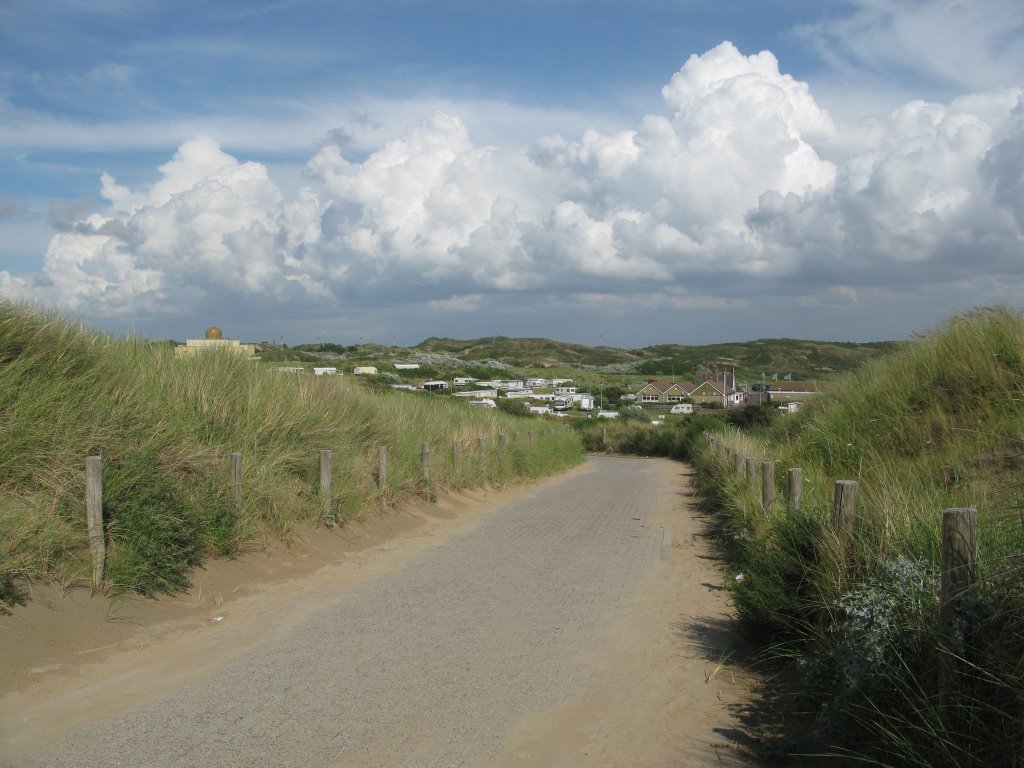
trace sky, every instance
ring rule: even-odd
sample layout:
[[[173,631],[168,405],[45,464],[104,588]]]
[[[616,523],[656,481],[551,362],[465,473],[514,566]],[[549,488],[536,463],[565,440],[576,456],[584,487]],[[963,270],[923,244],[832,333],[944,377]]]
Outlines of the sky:
[[[254,341],[414,344],[428,337],[539,336],[596,345],[704,344],[776,337],[852,341],[908,338],[980,305],[1024,306],[1024,4],[1011,0],[273,0],[245,3],[191,0],[0,0],[0,297],[56,311],[112,333],[184,340],[216,323],[228,337]]]

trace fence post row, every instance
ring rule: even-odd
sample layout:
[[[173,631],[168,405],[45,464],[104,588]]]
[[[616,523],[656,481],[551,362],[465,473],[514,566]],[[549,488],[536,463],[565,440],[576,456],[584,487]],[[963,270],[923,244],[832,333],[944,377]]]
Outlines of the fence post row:
[[[954,618],[957,603],[968,594],[974,580],[977,551],[977,510],[973,508],[950,508],[943,511],[942,528],[940,594],[940,628],[944,631],[948,631]]]
[[[243,457],[241,453],[234,451],[231,455],[231,479],[233,491],[236,514],[239,514],[241,510],[243,497],[242,484],[242,469]]]
[[[769,511],[774,501],[775,493],[775,481],[776,461],[769,460],[762,463],[762,506],[765,511]]]
[[[320,449],[319,483],[322,517],[327,527],[334,527],[336,523],[332,505],[332,451],[328,449]]]
[[[802,499],[802,468],[790,468],[788,474],[788,499],[790,507],[794,510],[799,511],[801,507]]]
[[[750,456],[745,457],[746,473],[746,479],[747,485],[750,491],[754,491],[756,487],[756,465],[755,458]]]
[[[387,482],[387,456],[388,450],[386,445],[382,445],[378,447],[378,483],[379,487],[385,487]]]
[[[738,451],[733,453],[733,466],[734,472],[738,477],[744,474],[744,457]]]
[[[842,480],[835,483],[834,502],[831,521],[834,530],[843,542],[848,541],[851,536],[856,509],[857,481]]]
[[[92,575],[92,588],[95,592],[101,586],[105,564],[105,536],[102,513],[102,469],[100,456],[88,456],[86,460],[86,504],[88,537],[93,566]]]

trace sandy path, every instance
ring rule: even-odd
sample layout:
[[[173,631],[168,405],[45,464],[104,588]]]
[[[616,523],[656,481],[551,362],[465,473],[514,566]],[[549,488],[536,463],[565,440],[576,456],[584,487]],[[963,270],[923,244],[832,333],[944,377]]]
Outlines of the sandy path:
[[[233,576],[212,574],[202,599],[125,605],[117,615],[145,625],[141,631],[125,620],[113,625],[136,630],[86,653],[87,663],[38,664],[29,681],[7,671],[11,690],[0,702],[3,765],[291,766],[638,765],[744,764],[739,750],[721,735],[734,728],[729,705],[747,697],[749,681],[721,662],[730,640],[716,631],[727,611],[720,573],[691,511],[684,466],[661,460],[600,458],[565,476],[528,489],[470,503],[456,500],[431,511],[443,516],[392,521],[394,536],[369,548],[318,546],[325,564],[313,573],[239,590],[231,587]],[[185,614],[152,624],[145,611]]]

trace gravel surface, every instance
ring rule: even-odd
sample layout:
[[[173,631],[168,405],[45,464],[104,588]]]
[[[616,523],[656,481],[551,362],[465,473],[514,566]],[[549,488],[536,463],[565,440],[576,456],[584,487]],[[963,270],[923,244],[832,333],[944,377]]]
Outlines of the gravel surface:
[[[574,659],[595,645],[597,631],[628,604],[646,579],[658,578],[666,532],[641,523],[668,491],[646,459],[590,458],[590,470],[547,486],[495,511],[470,530],[416,556],[400,571],[339,592],[335,602],[296,629],[165,698],[76,734],[55,746],[6,766],[175,766],[250,766],[466,766],[486,764],[502,752],[507,732],[525,716],[577,698],[589,683],[586,668]]]

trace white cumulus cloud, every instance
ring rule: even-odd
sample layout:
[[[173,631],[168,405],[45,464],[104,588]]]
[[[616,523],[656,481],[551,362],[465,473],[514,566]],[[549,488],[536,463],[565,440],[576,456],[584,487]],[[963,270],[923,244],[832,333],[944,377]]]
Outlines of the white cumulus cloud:
[[[917,284],[984,287],[972,275],[1020,280],[1024,207],[1024,109],[1020,87],[968,95],[947,103],[908,102],[886,119],[852,130],[837,124],[815,101],[807,84],[781,72],[771,52],[745,55],[727,42],[691,57],[662,89],[664,112],[639,118],[633,128],[606,133],[592,128],[575,137],[543,135],[523,147],[480,146],[459,116],[435,112],[356,162],[335,142],[326,142],[306,164],[304,188],[287,200],[261,163],[238,161],[207,136],[184,142],[149,186],[133,189],[104,174],[100,192],[107,206],[52,238],[41,274],[32,280],[0,272],[0,290],[110,317],[193,310],[216,300],[268,311],[286,305],[324,314],[353,301],[372,307],[412,301],[442,312],[472,312],[494,293],[628,297],[649,306],[727,308],[743,305],[750,297],[772,295],[804,303],[845,301]]]

